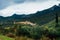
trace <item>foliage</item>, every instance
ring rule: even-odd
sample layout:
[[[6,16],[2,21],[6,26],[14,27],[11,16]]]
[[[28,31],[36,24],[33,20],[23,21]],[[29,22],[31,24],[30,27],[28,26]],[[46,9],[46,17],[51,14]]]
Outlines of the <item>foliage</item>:
[[[7,36],[0,35],[0,40],[15,40],[13,38],[5,37]]]
[[[21,36],[27,36],[33,38],[40,38],[42,35],[43,29],[40,28],[42,27],[36,26],[33,27],[26,25],[22,27],[20,27],[17,31],[17,35],[21,35],[19,36],[23,35]]]

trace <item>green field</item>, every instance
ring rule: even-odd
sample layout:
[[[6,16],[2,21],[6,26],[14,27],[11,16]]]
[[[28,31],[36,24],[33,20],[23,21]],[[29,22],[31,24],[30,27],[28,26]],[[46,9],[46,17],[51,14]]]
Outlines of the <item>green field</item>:
[[[12,38],[10,38],[6,36],[0,35],[0,40],[15,40]]]

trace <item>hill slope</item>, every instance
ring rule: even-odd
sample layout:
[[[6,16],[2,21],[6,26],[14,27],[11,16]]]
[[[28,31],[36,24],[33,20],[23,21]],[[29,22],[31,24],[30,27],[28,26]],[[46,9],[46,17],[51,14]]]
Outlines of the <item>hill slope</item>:
[[[0,16],[0,24],[9,24],[7,25],[12,24],[13,24],[14,20],[16,23],[18,21],[19,22],[24,21],[28,21],[39,24],[40,25],[46,24],[47,23],[55,19],[56,16],[54,15],[57,13],[59,17],[60,15],[60,7],[55,5],[54,6],[48,9],[41,11],[36,12],[35,14],[25,15],[19,15],[15,14],[9,17],[4,17]]]

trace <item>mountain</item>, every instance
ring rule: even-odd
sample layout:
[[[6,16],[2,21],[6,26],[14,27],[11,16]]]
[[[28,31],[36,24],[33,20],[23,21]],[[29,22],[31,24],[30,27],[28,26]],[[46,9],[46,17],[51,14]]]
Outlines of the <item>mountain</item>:
[[[0,24],[12,24],[15,20],[15,22],[28,21],[39,24],[40,25],[46,24],[47,23],[55,19],[56,15],[56,12],[60,18],[60,6],[54,5],[54,6],[48,9],[41,11],[37,11],[37,12],[33,14],[26,15],[22,14],[24,15],[19,15],[15,14],[11,16],[7,17],[0,16]]]

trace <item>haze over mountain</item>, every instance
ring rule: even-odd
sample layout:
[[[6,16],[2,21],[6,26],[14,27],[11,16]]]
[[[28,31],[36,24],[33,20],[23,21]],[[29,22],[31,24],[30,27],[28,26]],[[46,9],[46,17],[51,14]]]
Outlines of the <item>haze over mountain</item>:
[[[14,14],[14,13],[19,14],[27,14],[25,15],[29,14],[32,14],[38,12],[36,11],[41,11],[49,8],[56,4],[56,5],[60,3],[60,1],[54,0],[0,0],[0,15],[6,17],[6,16],[10,16]]]
[[[26,15],[22,14],[24,15],[19,15],[15,14],[11,16],[7,17],[0,16],[0,23],[5,24],[12,24],[15,20],[15,22],[28,21],[39,24],[40,25],[41,25],[45,24],[55,19],[56,15],[55,16],[56,12],[60,18],[60,4],[59,6],[55,5],[54,6],[48,9],[41,11],[37,11],[37,12],[33,14]]]

